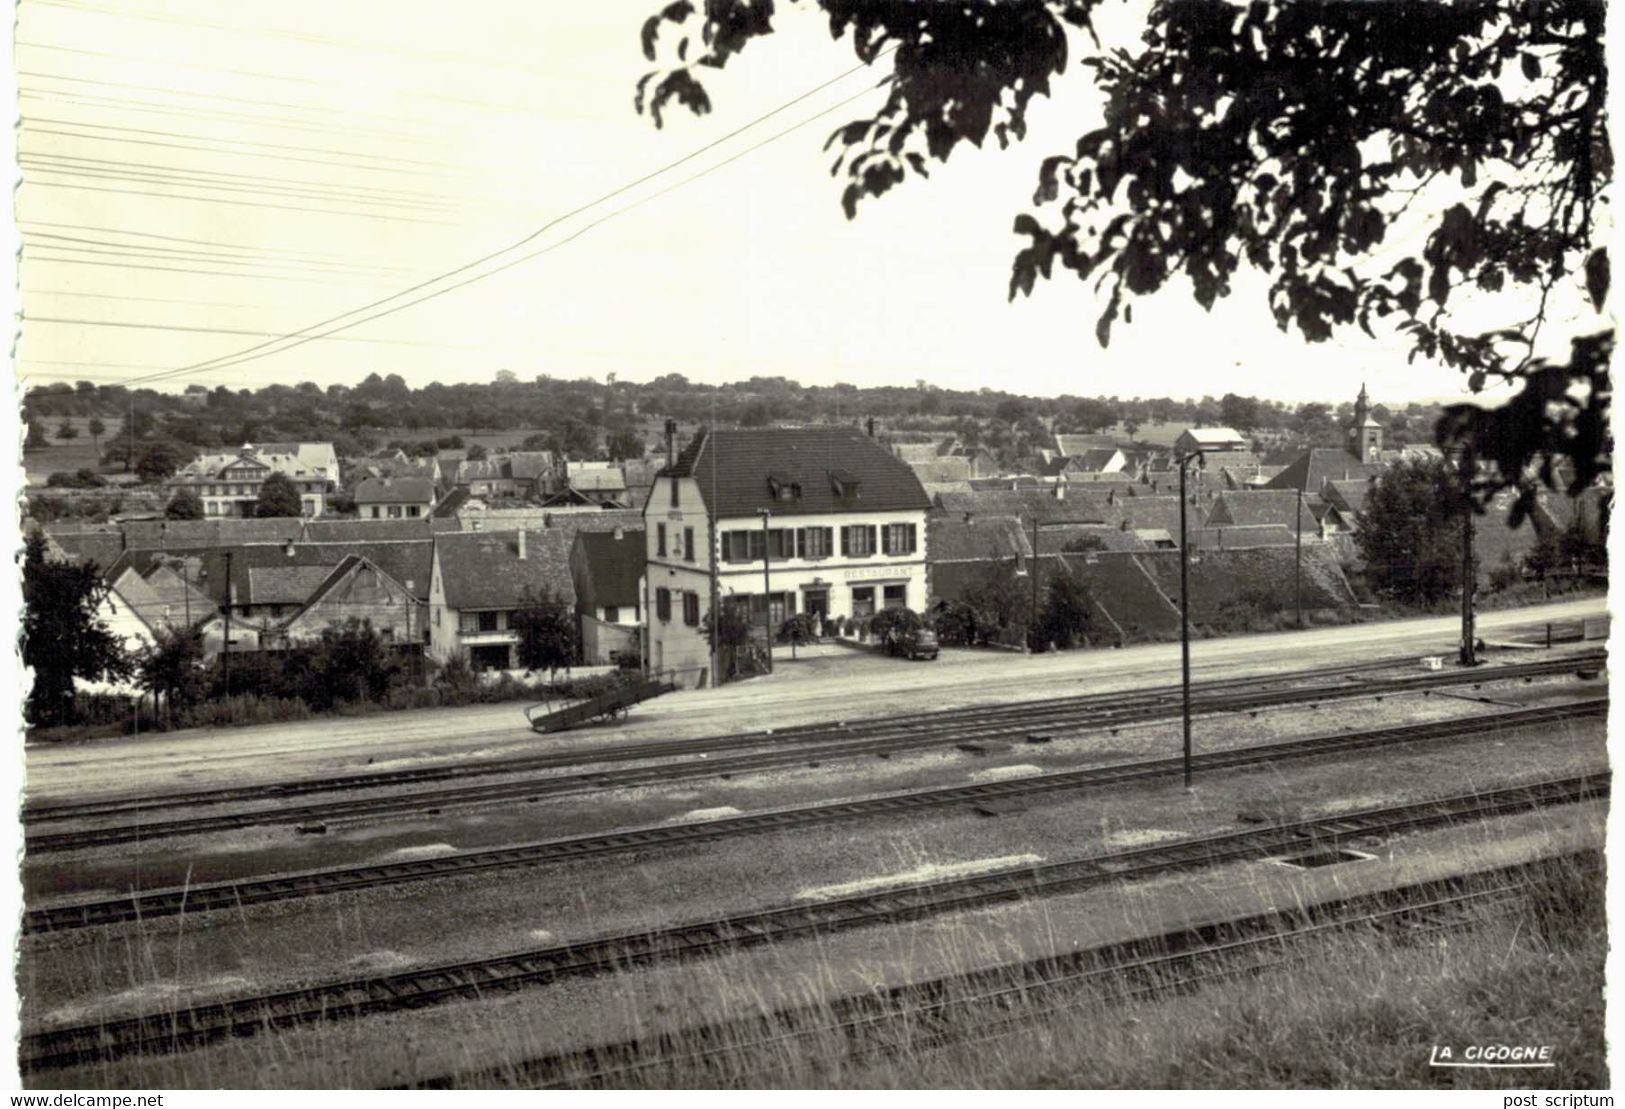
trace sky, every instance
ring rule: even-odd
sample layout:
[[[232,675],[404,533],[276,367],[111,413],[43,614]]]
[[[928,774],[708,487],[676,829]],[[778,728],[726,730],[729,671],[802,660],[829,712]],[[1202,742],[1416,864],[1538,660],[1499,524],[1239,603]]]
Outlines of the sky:
[[[1006,301],[1015,214],[1028,208],[1039,163],[1099,120],[1099,97],[1077,67],[1031,107],[1028,139],[1006,151],[960,149],[946,165],[844,218],[824,139],[885,96],[818,14],[783,4],[776,31],[707,81],[716,110],[702,118],[674,108],[662,130],[632,108],[635,82],[648,68],[637,39],[652,0],[568,4],[473,0],[283,0],[275,5],[219,5],[196,0],[21,0],[15,30],[22,180],[15,205],[23,242],[18,370],[28,380],[115,383],[222,358],[380,300],[532,235],[509,269],[344,332],[235,364],[166,378],[159,387],[357,382],[368,373],[398,373],[413,385],[492,380],[496,373],[647,380],[672,371],[709,383],[780,374],[803,382],[991,387],[1038,395],[1199,396],[1238,392],[1290,401],[1351,399],[1363,381],[1386,404],[1459,395],[1462,376],[1352,331],[1338,343],[1310,346],[1275,329],[1259,276],[1239,280],[1235,294],[1206,314],[1177,286],[1141,302],[1104,351],[1092,336],[1101,305],[1071,277],[1040,284],[1033,298]],[[1145,8],[1129,1],[1108,12],[1106,34],[1128,35]]]

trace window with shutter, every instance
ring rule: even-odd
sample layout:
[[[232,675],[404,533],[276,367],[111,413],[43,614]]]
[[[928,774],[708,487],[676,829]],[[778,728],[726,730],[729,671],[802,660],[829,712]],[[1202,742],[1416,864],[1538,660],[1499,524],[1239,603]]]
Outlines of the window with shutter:
[[[881,529],[881,533],[882,553],[888,555],[893,554],[893,544],[892,542],[893,530],[890,525]]]
[[[658,523],[656,532],[657,542],[657,557],[665,557],[667,554],[667,525],[664,523]]]
[[[691,527],[685,527],[684,532],[684,558],[689,562],[695,561],[694,534],[694,529]]]
[[[696,592],[686,591],[683,596],[684,621],[687,626],[698,626],[700,621],[699,610],[699,597]]]
[[[671,595],[670,590],[664,587],[659,587],[656,592],[656,606],[658,618],[663,621],[669,621],[671,617]]]

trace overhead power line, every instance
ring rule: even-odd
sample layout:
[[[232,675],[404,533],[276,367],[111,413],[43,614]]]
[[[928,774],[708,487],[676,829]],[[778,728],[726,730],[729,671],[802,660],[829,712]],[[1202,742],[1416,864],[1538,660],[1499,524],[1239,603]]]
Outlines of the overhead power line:
[[[805,118],[684,179],[612,211],[557,242],[440,288],[432,287],[511,254],[570,219],[599,206],[681,166],[867,67],[862,65],[851,68],[666,165],[548,221],[512,243],[392,295],[242,351],[160,373],[132,379],[132,383],[160,380],[227,367],[281,352],[394,313],[490,277],[563,246],[605,222],[713,172],[869,94],[891,80],[890,76]]]

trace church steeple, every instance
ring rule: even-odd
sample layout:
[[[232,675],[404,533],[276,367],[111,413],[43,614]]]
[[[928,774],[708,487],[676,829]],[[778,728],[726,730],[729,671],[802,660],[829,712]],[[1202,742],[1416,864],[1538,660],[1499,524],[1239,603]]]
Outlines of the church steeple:
[[[1383,430],[1370,415],[1370,404],[1366,386],[1363,380],[1356,400],[1348,436],[1348,451],[1358,460],[1363,462],[1376,461],[1382,449]]]

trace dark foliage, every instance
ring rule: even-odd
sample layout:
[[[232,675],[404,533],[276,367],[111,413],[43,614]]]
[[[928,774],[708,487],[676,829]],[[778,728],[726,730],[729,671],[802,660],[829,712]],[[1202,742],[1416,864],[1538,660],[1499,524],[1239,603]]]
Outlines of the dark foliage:
[[[1056,648],[1065,649],[1086,644],[1093,630],[1091,613],[1092,605],[1088,585],[1069,569],[1050,575],[1045,589],[1044,600],[1034,627],[1035,644],[1053,644]]]
[[[1026,294],[1060,267],[1087,281],[1102,305],[1094,334],[1106,346],[1116,321],[1132,322],[1132,300],[1186,282],[1204,309],[1230,294],[1236,272],[1245,267],[1270,275],[1269,306],[1277,326],[1318,343],[1351,326],[1400,332],[1418,355],[1462,370],[1475,391],[1492,378],[1526,379],[1535,399],[1547,396],[1549,368],[1534,359],[1538,340],[1556,303],[1585,296],[1572,338],[1590,345],[1575,361],[1605,371],[1611,345],[1603,312],[1611,271],[1597,235],[1601,195],[1613,176],[1607,135],[1603,0],[1465,0],[1383,4],[1336,0],[1155,3],[1137,49],[1105,49],[1093,37],[1094,0],[922,4],[899,0],[805,0],[827,14],[832,37],[847,38],[860,62],[889,69],[887,101],[872,117],[847,123],[831,134],[846,214],[948,157],[959,144],[1023,138],[1027,107],[1068,66],[1070,29],[1088,30],[1093,48],[1082,60],[1105,98],[1104,124],[1043,162],[1033,203],[1040,213],[1017,215],[1013,231],[1028,241],[1014,256],[1009,295]],[[679,0],[661,9],[642,28],[643,53],[663,66],[640,80],[635,105],[656,118],[674,101],[700,114],[711,107],[697,72],[723,66],[753,39],[773,32],[773,0]],[[1526,463],[1573,457],[1572,486],[1597,474],[1607,445],[1590,428],[1605,426],[1606,389],[1551,417],[1578,421],[1576,429],[1492,442],[1484,422],[1461,418],[1452,430],[1476,437],[1480,455],[1501,454],[1496,473],[1478,475],[1476,493],[1519,483]],[[1456,315],[1469,288],[1511,322],[1487,331]]]
[[[298,517],[302,515],[303,507],[299,492],[292,480],[282,473],[273,472],[261,483],[253,514],[259,518]]]
[[[511,621],[518,634],[517,655],[519,664],[529,672],[544,670],[552,673],[570,666],[576,658],[577,650],[574,620],[570,608],[558,595],[547,589],[533,591],[528,586],[522,595],[519,608],[514,611]]]
[[[1452,464],[1431,461],[1402,463],[1387,470],[1373,484],[1359,513],[1355,540],[1365,560],[1367,580],[1375,588],[1401,602],[1429,606],[1439,603],[1459,587],[1461,578],[1463,524],[1470,507],[1459,473]]]
[[[165,507],[165,518],[179,520],[196,520],[203,519],[205,514],[202,502],[189,487],[177,490]]]
[[[28,721],[36,727],[72,723],[74,711],[74,679],[119,680],[131,674],[131,663],[119,639],[101,622],[97,612],[107,590],[94,563],[57,563],[45,559],[45,539],[36,531],[26,542],[23,563],[23,635],[21,651],[24,664],[34,670],[34,683],[27,697]]]

